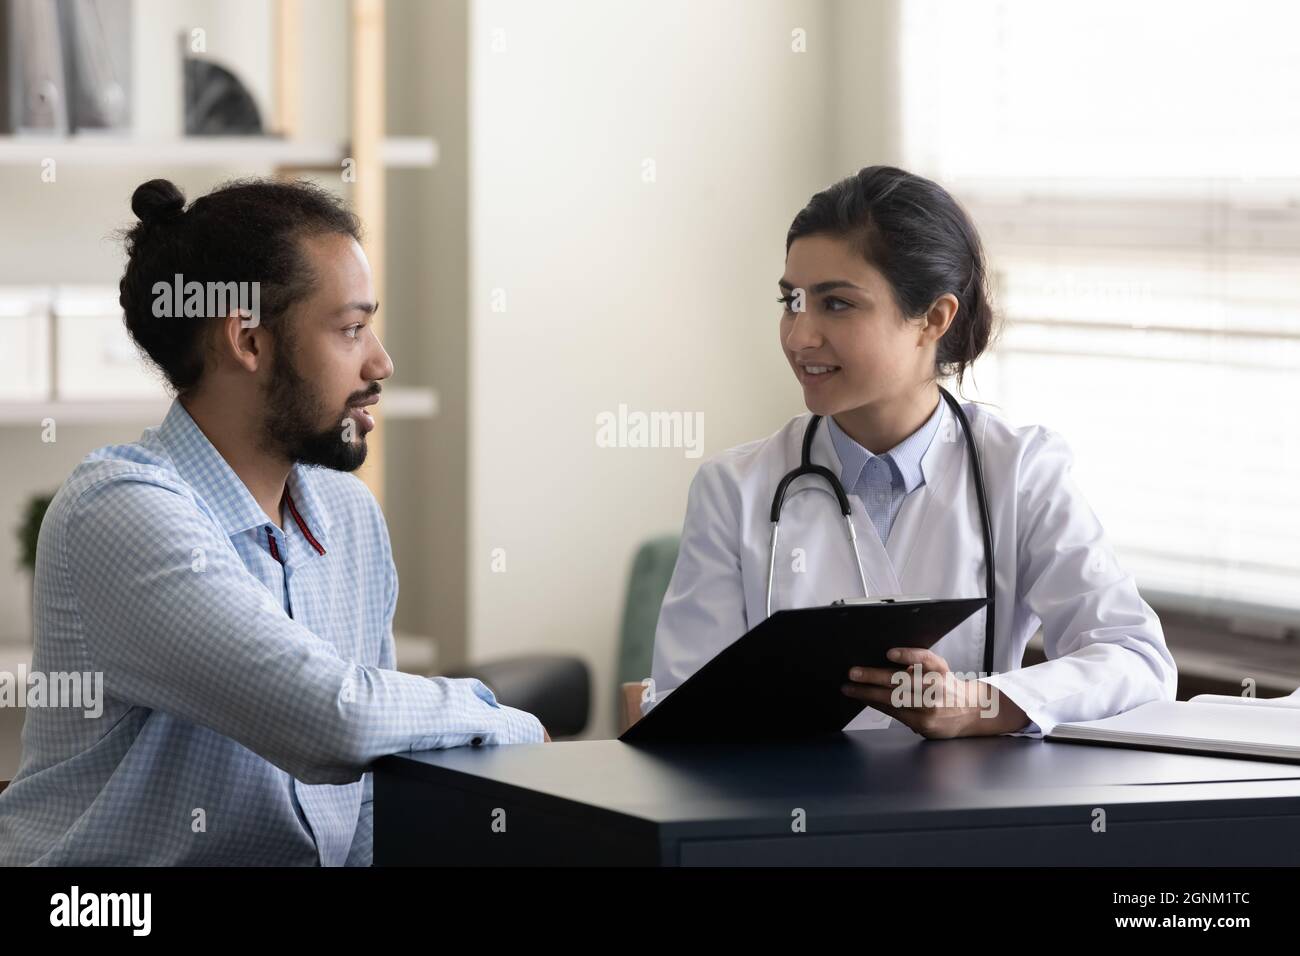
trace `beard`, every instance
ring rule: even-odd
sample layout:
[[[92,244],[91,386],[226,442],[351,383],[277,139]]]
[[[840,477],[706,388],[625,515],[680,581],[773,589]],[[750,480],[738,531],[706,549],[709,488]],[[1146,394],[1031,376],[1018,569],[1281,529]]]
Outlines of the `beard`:
[[[271,378],[264,392],[267,413],[263,426],[263,447],[269,452],[283,456],[293,463],[321,466],[339,471],[352,472],[359,468],[365,460],[368,450],[364,435],[359,426],[345,430],[347,407],[334,416],[328,416],[326,406],[311,383],[298,373],[292,358],[292,343],[289,335],[281,334],[275,344]],[[320,428],[321,421],[330,421],[326,427]],[[349,401],[357,401],[367,396],[361,395]]]

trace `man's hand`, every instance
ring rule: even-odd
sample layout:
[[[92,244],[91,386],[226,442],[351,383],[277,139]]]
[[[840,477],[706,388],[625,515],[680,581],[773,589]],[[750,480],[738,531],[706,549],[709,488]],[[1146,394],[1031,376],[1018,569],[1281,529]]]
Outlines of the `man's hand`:
[[[861,701],[900,721],[917,733],[928,738],[945,738],[1010,733],[1024,728],[1029,722],[1028,715],[991,684],[960,678],[951,672],[944,658],[930,650],[913,648],[894,648],[886,655],[906,669],[855,667],[848,674],[850,682],[841,688],[845,695]]]

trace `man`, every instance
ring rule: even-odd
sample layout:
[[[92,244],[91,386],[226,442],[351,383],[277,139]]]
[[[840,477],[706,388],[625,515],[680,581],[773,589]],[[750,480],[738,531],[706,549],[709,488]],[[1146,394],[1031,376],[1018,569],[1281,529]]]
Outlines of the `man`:
[[[549,741],[536,717],[501,705],[479,681],[420,677],[396,672],[391,625],[399,589],[383,513],[354,470],[364,462],[372,405],[394,366],[369,325],[378,308],[356,218],[328,193],[303,183],[246,181],[225,185],[191,204],[166,180],[139,186],[131,203],[141,220],[126,234],[128,257],[120,298],[128,330],[178,394],[163,422],[135,443],[99,448],[81,463],[54,497],[41,528],[36,569],[34,672],[102,675],[102,715],[62,706],[28,710],[19,773],[0,799],[0,863],[59,865],[370,865],[372,844],[371,777],[365,766],[384,754],[428,748]]]

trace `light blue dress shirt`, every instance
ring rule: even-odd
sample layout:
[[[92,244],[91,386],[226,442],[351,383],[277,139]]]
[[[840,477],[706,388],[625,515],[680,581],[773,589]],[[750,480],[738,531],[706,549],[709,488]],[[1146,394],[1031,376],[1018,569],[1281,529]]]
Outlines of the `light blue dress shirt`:
[[[371,761],[389,753],[456,746],[543,741],[543,729],[534,716],[500,705],[480,681],[421,677],[396,671],[391,628],[399,587],[384,516],[366,486],[352,474],[299,465],[290,470],[282,529],[274,524],[177,400],[160,427],[147,429],[139,442],[100,448],[78,466],[54,497],[41,527],[35,576],[33,672],[103,673],[102,716],[66,706],[27,709],[20,770],[0,799],[0,864],[97,865],[369,865],[372,850]]]
[[[895,519],[905,497],[925,482],[922,459],[939,427],[944,401],[941,396],[933,413],[922,426],[886,453],[875,455],[847,435],[830,416],[827,420],[829,433],[842,465],[840,479],[847,493],[857,495],[878,532],[882,545],[887,542]]]

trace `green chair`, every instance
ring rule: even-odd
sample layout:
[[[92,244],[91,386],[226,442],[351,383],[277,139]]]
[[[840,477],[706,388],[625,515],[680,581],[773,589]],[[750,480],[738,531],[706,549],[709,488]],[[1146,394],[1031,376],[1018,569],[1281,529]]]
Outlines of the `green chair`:
[[[675,566],[679,545],[679,536],[674,534],[654,538],[642,543],[635,556],[629,577],[621,630],[617,676],[619,689],[616,713],[620,715],[619,728],[620,734],[640,716],[641,681],[650,676],[655,635],[660,609]]]

